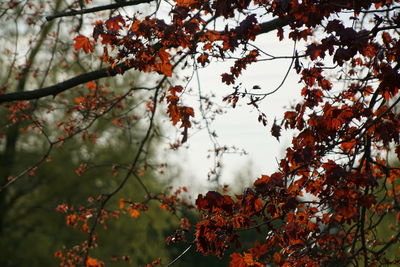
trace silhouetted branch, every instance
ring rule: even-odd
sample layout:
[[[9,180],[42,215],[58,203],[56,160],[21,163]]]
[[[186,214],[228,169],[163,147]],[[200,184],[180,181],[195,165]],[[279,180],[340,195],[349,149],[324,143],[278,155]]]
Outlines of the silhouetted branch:
[[[120,63],[113,68],[111,67],[104,68],[94,71],[82,74],[67,80],[51,86],[39,89],[28,91],[14,92],[12,93],[0,94],[0,103],[15,101],[26,100],[38,99],[44,97],[52,95],[54,97],[58,94],[62,92],[84,83],[94,80],[96,80],[107,77],[115,76],[120,73],[121,74],[130,69],[134,66],[129,66],[125,63]]]
[[[266,33],[277,29],[288,25],[292,20],[289,18],[277,18],[260,24],[261,28],[260,32],[258,33]]]
[[[124,1],[113,3],[114,4],[104,5],[100,6],[91,8],[78,10],[74,10],[63,12],[48,16],[46,16],[46,21],[50,21],[56,18],[63,17],[79,15],[84,14],[97,12],[107,10],[114,9],[127,6],[140,5],[138,4],[149,3],[155,0],[135,0],[133,1]]]

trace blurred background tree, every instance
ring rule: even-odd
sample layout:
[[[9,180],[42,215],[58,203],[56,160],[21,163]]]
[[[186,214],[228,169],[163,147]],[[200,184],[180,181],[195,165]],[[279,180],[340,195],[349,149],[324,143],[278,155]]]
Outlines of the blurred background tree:
[[[138,139],[145,135],[140,118],[146,111],[140,105],[147,101],[145,97],[126,100],[122,104],[132,107],[127,111],[114,110],[104,114],[92,124],[84,124],[84,119],[97,114],[75,114],[63,96],[58,96],[56,101],[37,100],[25,109],[25,120],[9,123],[13,111],[2,105],[0,112],[0,128],[1,132],[0,147],[0,170],[2,190],[0,194],[0,266],[53,266],[58,265],[53,253],[65,247],[72,247],[86,239],[85,235],[67,226],[65,216],[55,211],[58,205],[65,204],[72,206],[89,201],[94,195],[111,191],[118,185],[122,178],[118,171],[129,166],[129,155],[134,155],[138,147]],[[0,54],[0,92],[24,91],[47,86],[69,77],[101,67],[92,64],[91,58],[74,52],[71,36],[67,29],[74,28],[78,33],[87,22],[83,16],[61,19],[56,22],[47,22],[44,15],[53,14],[79,2],[58,0],[52,1],[39,0],[35,1],[6,1],[0,4],[1,43]],[[160,203],[152,202],[154,207],[137,218],[124,214],[108,223],[113,232],[101,231],[99,237],[103,245],[95,251],[105,259],[123,259],[112,264],[125,266],[128,261],[134,266],[142,266],[160,257],[165,262],[171,261],[182,252],[183,246],[167,247],[165,240],[179,225],[179,218],[159,208]],[[79,97],[87,92],[100,90],[104,97],[109,94],[116,96],[133,84],[138,85],[144,80],[135,73],[126,73],[123,79],[118,77],[78,87],[70,97],[79,105]],[[154,133],[151,145],[145,148],[145,156],[142,160],[147,169],[143,173],[141,178],[152,192],[162,192],[165,188],[158,172],[152,170],[152,165],[159,164],[155,158],[158,137]],[[142,199],[146,192],[138,181],[132,179],[119,194],[119,198]],[[218,261],[214,258],[197,257],[193,249],[185,257],[185,265],[199,266]],[[34,121],[53,121],[53,128],[45,128],[40,124],[35,130],[27,126]],[[69,129],[69,121],[82,119],[81,129]],[[21,173],[21,178],[11,185],[7,186],[11,173]],[[38,168],[29,168],[42,159],[46,161]],[[43,111],[50,107],[54,110],[50,115]],[[49,148],[49,140],[58,140]],[[68,137],[67,131],[77,132]],[[108,205],[119,205],[116,200]],[[112,93],[107,92],[107,88],[112,88]],[[121,256],[129,256],[130,260]]]
[[[0,193],[0,266],[56,266],[59,261],[54,257],[55,251],[72,247],[87,239],[86,235],[67,226],[65,216],[56,211],[57,206],[64,204],[75,206],[90,202],[94,195],[113,191],[123,179],[120,171],[129,166],[130,157],[137,152],[139,140],[143,137],[145,130],[141,122],[146,111],[143,106],[148,100],[146,94],[136,93],[135,100],[125,99],[114,104],[132,107],[124,111],[117,108],[103,114],[77,114],[70,103],[80,105],[80,97],[88,92],[101,93],[100,97],[111,95],[116,98],[128,88],[144,83],[149,77],[132,72],[120,77],[109,78],[77,87],[73,94],[66,96],[60,95],[55,99],[34,101],[24,109],[25,120],[20,120],[10,123],[13,113],[9,106],[0,106],[0,173],[2,189]],[[84,25],[89,25],[86,17],[78,16],[47,23],[45,16],[75,5],[80,1],[55,1],[40,0],[31,2],[7,1],[0,4],[1,45],[0,52],[0,92],[14,92],[46,87],[72,76],[99,68],[101,65],[93,65],[92,58],[75,52],[71,35],[67,30],[73,28],[78,32],[84,29]],[[94,251],[94,255],[101,255],[101,259],[109,259],[110,266],[142,266],[160,257],[163,263],[169,263],[188,247],[183,244],[167,245],[166,240],[179,226],[180,218],[160,208],[160,203],[154,201],[148,205],[153,207],[136,218],[126,214],[120,214],[119,219],[111,219],[106,225],[114,231],[100,230],[99,238],[102,245]],[[163,181],[171,181],[172,177],[162,179],[155,167],[160,164],[157,159],[157,143],[162,131],[157,128],[151,137],[153,141],[145,149],[145,156],[142,160],[143,169],[141,178],[150,192],[163,192],[166,186]],[[175,266],[197,266],[227,264],[228,258],[221,260],[214,257],[204,257],[191,248]],[[108,205],[119,207],[118,199],[142,200],[146,192],[139,181],[132,179]],[[9,186],[9,175],[18,173],[22,176]],[[80,121],[81,129],[71,129],[70,121]],[[41,120],[51,122],[52,126],[39,125]],[[193,223],[195,219],[194,213],[186,213]],[[39,168],[30,168],[40,161],[44,161]],[[90,120],[90,116],[99,116],[93,124]],[[36,120],[36,129],[29,127]],[[49,140],[55,140],[49,147]],[[51,113],[45,111],[50,107]]]

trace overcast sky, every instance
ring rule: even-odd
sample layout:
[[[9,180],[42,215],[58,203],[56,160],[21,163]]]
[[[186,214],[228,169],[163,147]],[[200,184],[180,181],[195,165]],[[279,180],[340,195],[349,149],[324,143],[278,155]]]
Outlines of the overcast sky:
[[[269,174],[277,169],[277,162],[282,156],[285,148],[290,142],[289,135],[282,137],[279,143],[269,132],[275,118],[281,119],[285,110],[285,106],[289,106],[295,99],[299,97],[302,86],[298,84],[299,76],[292,69],[284,85],[275,93],[263,100],[261,109],[267,116],[268,124],[265,128],[257,119],[259,113],[255,108],[248,105],[244,98],[235,109],[229,109],[227,113],[217,117],[216,121],[209,127],[217,132],[220,145],[234,146],[247,151],[248,155],[226,154],[223,159],[223,172],[221,178],[221,183],[230,183],[237,174],[247,168],[251,170],[253,177],[248,177],[249,181],[253,181],[262,174]],[[208,132],[204,130],[191,136],[188,142],[188,148],[181,148],[178,154],[173,157],[180,167],[180,172],[183,178],[182,184],[207,186],[207,175],[213,165],[212,160],[207,158],[208,151],[214,147],[208,136]],[[281,82],[290,64],[290,59],[280,59],[278,60],[259,62],[249,66],[238,81],[243,83],[243,87],[248,89],[257,84],[262,88],[256,92],[268,92],[274,90]],[[199,72],[201,88],[202,92],[213,91],[216,95],[216,102],[222,105],[226,105],[221,99],[232,92],[232,87],[222,84],[220,74],[228,71],[233,62],[213,63]],[[276,36],[276,31],[257,37],[257,46],[266,52],[275,56],[290,56],[293,52],[293,42],[288,40],[279,42]],[[198,87],[197,80],[193,79],[189,85],[196,91]],[[186,102],[195,101],[185,98]],[[196,115],[199,119],[200,115],[198,111]],[[302,48],[298,46],[299,53]]]

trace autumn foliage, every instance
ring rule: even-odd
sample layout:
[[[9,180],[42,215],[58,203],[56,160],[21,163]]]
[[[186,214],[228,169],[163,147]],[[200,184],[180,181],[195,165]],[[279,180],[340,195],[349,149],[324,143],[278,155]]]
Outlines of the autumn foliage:
[[[95,143],[97,138],[90,128],[97,119],[114,110],[128,110],[125,99],[135,98],[135,91],[149,91],[153,94],[146,100],[142,119],[147,120],[148,125],[123,180],[114,191],[93,196],[88,205],[73,207],[61,203],[57,210],[65,215],[67,224],[87,234],[87,240],[78,246],[55,253],[63,266],[104,266],[104,259],[92,258],[91,253],[97,246],[97,228],[106,226],[108,220],[125,216],[138,217],[147,211],[149,200],[157,201],[162,209],[181,217],[181,210],[195,210],[200,215],[194,225],[182,216],[179,229],[166,239],[168,243],[185,242],[203,254],[221,257],[231,252],[231,267],[260,266],[379,266],[387,264],[400,264],[400,257],[386,252],[399,246],[400,240],[400,168],[396,167],[400,157],[400,114],[398,109],[400,81],[400,0],[327,1],[293,0],[205,0],[141,1],[121,1],[108,5],[96,6],[94,1],[85,1],[80,10],[73,10],[75,2],[66,10],[47,18],[52,21],[71,16],[85,16],[91,13],[148,3],[168,10],[163,17],[156,12],[116,13],[101,17],[90,26],[90,31],[75,32],[71,39],[76,55],[96,53],[104,68],[79,75],[55,86],[20,92],[5,88],[0,96],[10,122],[29,121],[28,128],[44,134],[46,122],[28,116],[34,102],[52,95],[56,99],[78,85],[85,85],[86,89],[70,100],[70,114],[81,114],[56,124],[63,134],[49,138],[50,147],[61,145],[71,137],[79,134]],[[118,192],[129,179],[139,179],[148,166],[141,161],[154,130],[156,112],[167,114],[171,124],[179,126],[181,137],[170,147],[176,149],[184,143],[190,144],[190,131],[195,128],[193,118],[202,119],[195,109],[184,102],[187,81],[174,73],[188,69],[205,68],[217,60],[233,60],[231,68],[221,75],[221,82],[233,87],[223,100],[233,106],[243,103],[253,106],[261,113],[258,119],[278,140],[284,130],[293,130],[294,136],[275,172],[255,177],[252,186],[235,195],[226,189],[202,193],[193,204],[182,195],[188,188],[169,189],[160,193],[146,191],[143,201],[120,199],[119,207],[105,206],[110,199],[118,199]],[[241,87],[237,80],[248,66],[268,58],[263,49],[252,44],[258,36],[271,31],[282,42],[294,42],[304,45],[304,49],[296,48],[291,56],[291,70],[299,75],[298,90],[303,97],[272,124],[267,124],[268,111],[261,109],[259,104],[272,92],[253,93]],[[133,87],[120,95],[101,84],[100,78],[123,74],[131,69],[144,73],[158,74],[154,87]],[[259,237],[251,247],[242,247],[241,233],[256,228]],[[135,119],[116,115],[111,122],[122,129]],[[15,179],[26,179],[21,175],[11,173],[1,190],[11,187]],[[390,226],[383,223],[389,215],[397,218]],[[377,236],[379,227],[387,228],[387,236]],[[47,153],[42,160],[27,171],[34,172],[47,157]],[[147,266],[164,266],[160,258]],[[83,164],[75,173],[82,174],[87,166]]]

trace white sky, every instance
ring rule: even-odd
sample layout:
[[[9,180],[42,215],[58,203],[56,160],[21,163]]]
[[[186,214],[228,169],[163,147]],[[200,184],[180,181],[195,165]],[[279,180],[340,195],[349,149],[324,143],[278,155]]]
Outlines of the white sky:
[[[258,120],[258,111],[247,105],[246,99],[241,99],[240,104],[235,109],[231,109],[225,114],[218,116],[215,122],[211,123],[211,129],[217,132],[220,145],[234,146],[245,150],[248,155],[226,154],[223,160],[223,170],[220,182],[230,184],[239,172],[250,169],[252,176],[248,178],[250,183],[262,174],[269,174],[277,169],[277,162],[282,156],[286,147],[290,141],[289,135],[281,138],[279,143],[269,132],[275,118],[281,119],[285,110],[285,106],[289,106],[295,99],[299,97],[302,86],[298,84],[299,76],[292,69],[284,85],[275,93],[264,99],[260,107],[267,116],[268,124],[265,128]],[[182,185],[198,185],[202,187],[210,185],[207,181],[207,175],[213,165],[212,160],[207,158],[208,152],[213,146],[205,129],[189,138],[187,148],[181,148],[178,154],[174,157],[174,161],[179,165],[181,175],[183,178]],[[272,91],[280,84],[290,64],[290,59],[278,59],[278,60],[258,62],[251,65],[243,73],[239,80],[247,90],[258,84],[262,88],[256,93]],[[216,102],[225,105],[221,99],[233,91],[232,86],[227,86],[222,83],[220,74],[228,71],[233,62],[213,63],[199,72],[202,92],[213,91],[216,95]],[[257,46],[266,52],[275,56],[290,56],[293,52],[293,42],[286,40],[279,42],[276,36],[276,31],[257,37]],[[193,79],[189,86],[197,92],[197,80]],[[198,112],[195,116],[201,116]]]

